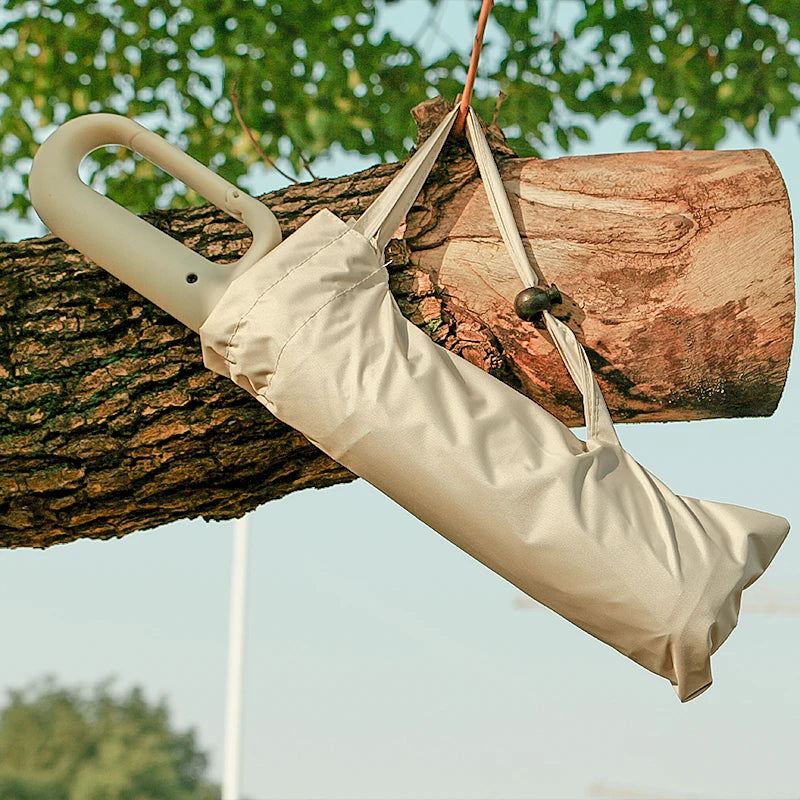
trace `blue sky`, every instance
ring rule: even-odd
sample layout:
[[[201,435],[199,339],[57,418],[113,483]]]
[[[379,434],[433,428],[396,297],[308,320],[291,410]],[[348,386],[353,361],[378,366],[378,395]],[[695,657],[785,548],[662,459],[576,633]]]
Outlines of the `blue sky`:
[[[362,481],[350,485],[293,494],[252,513],[245,678],[244,793],[253,800],[272,798],[643,798],[800,798],[796,749],[800,736],[800,614],[762,614],[769,600],[800,606],[800,543],[793,533],[764,577],[745,596],[740,626],[712,660],[715,685],[697,700],[681,705],[669,685],[546,610],[523,606],[518,591],[448,543]],[[195,726],[220,776],[232,523],[182,522],[108,542],[79,542],[42,551],[0,551],[4,639],[0,689],[18,687],[47,672],[74,686],[116,675],[119,688],[142,684],[151,698],[166,697],[179,727]],[[800,380],[793,366],[781,405],[773,418],[618,426],[624,447],[680,494],[748,505],[800,520],[794,453],[800,443]],[[756,143],[773,153],[793,200],[800,197],[797,128],[784,124],[776,138],[764,136]],[[612,121],[596,129],[580,153],[627,151],[621,126]],[[351,173],[369,161],[336,153],[320,171],[328,175]],[[449,32],[468,43],[472,33],[455,8]],[[755,146],[735,134],[725,141],[726,148]]]

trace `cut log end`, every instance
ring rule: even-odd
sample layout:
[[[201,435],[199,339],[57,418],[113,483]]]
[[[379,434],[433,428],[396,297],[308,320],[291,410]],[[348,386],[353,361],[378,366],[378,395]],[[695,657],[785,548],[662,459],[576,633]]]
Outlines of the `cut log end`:
[[[795,307],[791,218],[785,186],[773,161],[763,150],[716,152],[657,152],[508,162],[502,172],[527,251],[564,296],[564,303],[553,310],[572,327],[585,345],[615,420],[633,422],[771,415],[775,411],[785,383],[792,342]],[[517,379],[519,388],[569,425],[581,424],[577,394],[545,334],[516,317],[512,303],[521,286],[494,222],[484,190],[477,179],[463,190],[461,204],[444,209],[433,224],[408,226],[418,269],[442,289],[441,315],[455,320],[454,341],[474,322],[484,354],[478,361],[487,370],[500,358]]]

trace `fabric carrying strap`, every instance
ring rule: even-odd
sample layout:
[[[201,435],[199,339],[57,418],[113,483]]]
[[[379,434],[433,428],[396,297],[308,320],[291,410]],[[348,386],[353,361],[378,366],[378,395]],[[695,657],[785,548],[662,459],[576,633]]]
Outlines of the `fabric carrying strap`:
[[[354,229],[373,241],[378,252],[382,253],[392,235],[397,229],[418,196],[448,136],[459,110],[455,108],[447,115],[423,144],[419,147],[394,179],[356,222]]]
[[[353,227],[373,242],[377,251],[381,253],[417,198],[453,126],[458,110],[454,107],[413,155],[389,185],[356,222]],[[466,136],[477,163],[492,212],[510,256],[525,288],[543,282],[543,276],[527,255],[497,166],[475,112],[470,107],[466,122]],[[586,353],[569,327],[545,311],[543,315],[549,333],[572,379],[582,395],[588,441],[618,445],[618,441],[609,412],[593,373]]]

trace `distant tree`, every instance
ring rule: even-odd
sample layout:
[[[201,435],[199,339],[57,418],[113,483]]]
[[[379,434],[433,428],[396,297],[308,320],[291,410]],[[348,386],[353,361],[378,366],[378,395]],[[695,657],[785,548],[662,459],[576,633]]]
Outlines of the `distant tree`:
[[[209,758],[198,748],[194,731],[178,732],[171,727],[166,704],[149,704],[139,687],[119,696],[112,694],[106,682],[87,692],[61,688],[49,679],[24,689],[11,691],[8,703],[0,713],[0,797],[4,800],[219,800],[221,790],[205,778]]]

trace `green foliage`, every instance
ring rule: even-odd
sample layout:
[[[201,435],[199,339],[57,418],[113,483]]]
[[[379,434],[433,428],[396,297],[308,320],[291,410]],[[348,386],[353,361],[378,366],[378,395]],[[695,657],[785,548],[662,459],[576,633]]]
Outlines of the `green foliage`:
[[[417,46],[437,24],[444,5],[434,0],[404,0],[414,12],[412,43],[382,25],[382,11],[398,0],[203,0],[9,0],[0,14],[0,167],[3,177],[0,207],[24,213],[28,203],[23,181],[36,147],[53,125],[85,112],[109,110],[136,117],[236,183],[259,157],[235,118],[230,95],[235,86],[243,116],[270,158],[288,157],[297,173],[337,142],[345,149],[384,158],[401,157],[413,132],[410,107],[433,93],[455,98],[463,84],[471,42],[432,61]],[[796,0],[581,0],[560,4],[555,0],[497,0],[486,49],[494,54],[492,71],[485,56],[474,105],[485,118],[491,116],[499,90],[507,95],[498,119],[518,153],[529,156],[556,142],[563,150],[589,137],[585,123],[616,112],[630,119],[629,140],[660,147],[715,147],[730,125],[754,134],[762,120],[775,133],[781,120],[796,116],[800,90],[800,16]],[[98,151],[91,159],[91,181],[139,213],[157,205],[197,203],[198,198],[145,161],[132,159],[127,152]],[[468,0],[476,15],[480,0]]]
[[[9,704],[0,712],[0,796],[5,800],[219,800],[219,789],[204,779],[208,759],[198,749],[193,732],[176,733],[170,727],[167,709],[164,705],[149,705],[138,688],[125,696],[117,698],[109,692],[107,685],[101,685],[90,695],[57,687],[50,681],[22,691],[11,691]]]
[[[593,49],[583,68],[584,83],[563,99],[576,112],[583,106],[596,118],[614,109],[634,118],[629,141],[648,141],[660,147],[690,147],[713,148],[726,135],[726,122],[742,128],[753,138],[761,121],[765,121],[774,135],[781,120],[795,115],[800,93],[800,9],[794,0],[723,0],[711,3],[700,0],[649,0],[645,2],[586,0],[586,16],[574,27],[575,43],[586,42]]]

